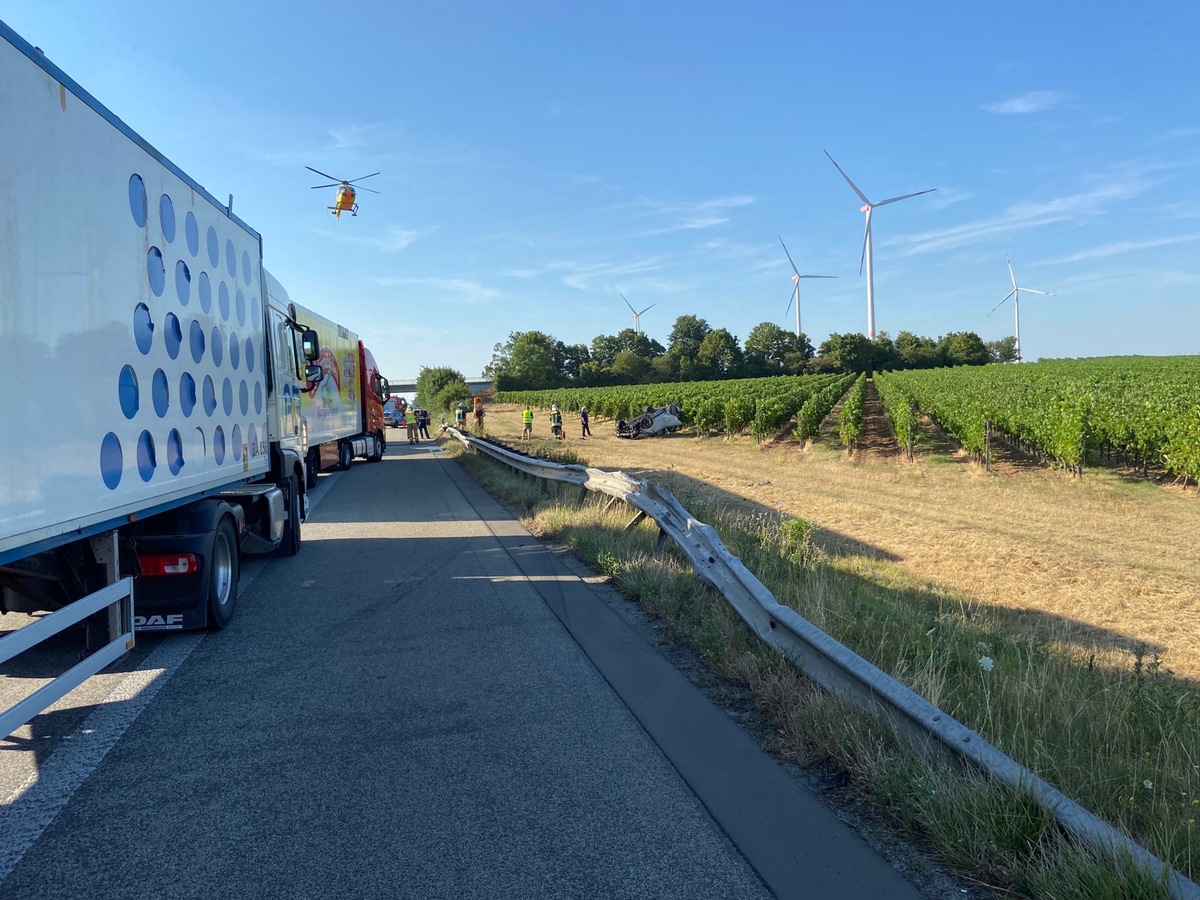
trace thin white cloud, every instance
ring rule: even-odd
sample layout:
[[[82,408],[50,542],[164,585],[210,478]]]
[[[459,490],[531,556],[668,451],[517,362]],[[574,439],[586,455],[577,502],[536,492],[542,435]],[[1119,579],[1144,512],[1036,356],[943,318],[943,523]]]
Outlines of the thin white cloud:
[[[1082,251],[1066,256],[1043,261],[1035,264],[1040,266],[1076,262],[1084,260],[1102,258],[1129,252],[1196,241],[1200,239],[1200,233],[1148,240],[1138,241],[1119,241]]]
[[[746,194],[700,201],[661,201],[643,197],[633,201],[613,206],[609,209],[638,209],[642,218],[656,218],[673,220],[664,224],[637,231],[633,237],[653,236],[679,231],[704,229],[727,223],[731,218],[727,211],[755,203],[755,198]]]
[[[1100,178],[1091,189],[1044,201],[1015,203],[999,215],[976,220],[948,228],[932,230],[888,240],[884,246],[901,248],[900,254],[905,256],[959,248],[1005,235],[1055,223],[1105,214],[1107,204],[1136,197],[1149,188],[1152,183],[1140,171],[1129,171]]]
[[[986,104],[982,107],[986,111],[1002,115],[1030,114],[1042,112],[1065,103],[1071,99],[1072,95],[1063,91],[1046,90],[1029,92],[996,103]]]
[[[972,193],[966,190],[953,187],[943,187],[938,189],[936,194],[930,195],[927,199],[934,209],[941,209],[959,203],[968,199],[973,196]]]
[[[388,254],[395,253],[405,249],[418,239],[437,229],[414,230],[389,227],[379,234],[366,236],[351,235],[343,232],[320,229],[319,233],[340,243],[363,246]]]
[[[362,146],[366,143],[365,138],[370,132],[381,127],[380,124],[346,124],[332,126],[327,129],[328,134],[333,140],[333,145],[327,149],[335,151],[354,148]]]
[[[494,299],[500,296],[501,291],[486,286],[476,281],[467,279],[430,277],[426,278],[396,277],[378,277],[371,280],[383,287],[415,287],[438,292],[443,295],[439,300],[449,302],[476,303]]]
[[[556,274],[562,284],[580,290],[587,290],[597,286],[607,286],[620,277],[658,270],[662,266],[658,257],[624,262],[607,262],[585,263],[574,261],[555,261],[535,267],[509,270],[502,273],[507,276],[526,280]]]

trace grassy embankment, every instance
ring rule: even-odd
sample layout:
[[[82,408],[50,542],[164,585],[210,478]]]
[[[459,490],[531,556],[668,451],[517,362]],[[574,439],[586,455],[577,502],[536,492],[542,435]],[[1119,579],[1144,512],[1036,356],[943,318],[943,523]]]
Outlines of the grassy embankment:
[[[1197,872],[1196,822],[1200,808],[1200,704],[1193,687],[1174,679],[1154,658],[1100,649],[1083,655],[1057,635],[1011,624],[1002,611],[934,586],[871,578],[871,568],[846,567],[813,544],[811,523],[767,511],[722,510],[699,488],[691,496],[676,483],[676,493],[693,514],[715,526],[728,546],[780,599],[827,632],[902,681],[1191,877]],[[488,489],[518,507],[530,529],[566,543],[660,620],[668,633],[697,649],[718,674],[750,689],[779,732],[773,750],[802,763],[831,762],[845,769],[903,832],[920,835],[962,871],[1031,896],[1084,897],[1158,897],[1163,889],[1116,861],[1098,859],[1063,835],[1044,811],[1008,789],[926,759],[865,716],[814,688],[797,669],[758,643],[717,594],[698,582],[678,552],[654,550],[656,531],[650,522],[624,533],[628,510],[605,510],[602,500],[564,503],[478,455],[464,454],[459,461]],[[552,456],[569,452],[563,445],[544,443],[528,448]]]

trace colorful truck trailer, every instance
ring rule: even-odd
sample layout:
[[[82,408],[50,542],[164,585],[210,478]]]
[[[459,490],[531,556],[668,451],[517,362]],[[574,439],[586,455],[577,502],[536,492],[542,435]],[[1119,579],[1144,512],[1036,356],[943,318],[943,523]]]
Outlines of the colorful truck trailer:
[[[199,185],[9,28],[0,22],[0,200],[5,206],[0,233],[0,355],[9,376],[0,399],[0,612],[61,609],[132,575],[135,626],[148,631],[225,626],[234,614],[241,552],[298,552],[306,507],[302,398],[316,374],[317,335],[301,325],[285,291],[262,267],[262,237]]]
[[[309,488],[315,487],[318,471],[349,469],[354,458],[362,457],[373,463],[381,460],[386,447],[383,407],[389,395],[388,383],[381,375],[372,355],[355,333],[296,303],[297,318],[301,325],[316,330],[320,338],[318,364],[321,370],[320,376],[301,397],[301,408],[306,422],[308,451],[306,462]]]

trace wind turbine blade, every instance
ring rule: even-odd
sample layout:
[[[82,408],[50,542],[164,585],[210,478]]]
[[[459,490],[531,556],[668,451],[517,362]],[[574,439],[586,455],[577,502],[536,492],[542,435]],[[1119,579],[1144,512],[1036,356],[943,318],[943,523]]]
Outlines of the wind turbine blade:
[[[647,311],[652,308],[657,304],[655,303],[654,303],[637,313],[638,317],[639,316],[643,314]]]
[[[870,205],[870,202],[865,195],[841,168],[827,151],[823,151],[863,202],[865,204]]]
[[[935,191],[938,189],[929,189],[927,190],[921,191],[900,196],[888,199],[875,204],[873,206],[881,206],[886,205],[906,199]]]
[[[860,264],[859,275],[862,276],[865,259],[865,256],[871,228],[871,215],[872,209],[869,205],[866,212],[863,247],[860,259]]]
[[[827,279],[834,278],[838,278],[838,276],[812,275],[800,275],[797,277],[807,279],[818,278]]]
[[[1014,289],[1018,287],[1017,286],[1010,258],[1005,258],[1007,259],[1008,267],[1010,272],[1010,276]]]
[[[791,306],[798,292],[798,282],[794,285],[793,289],[789,295],[789,300],[784,315],[787,316],[790,311]]]
[[[619,291],[619,293],[624,301],[630,309],[634,314],[635,316],[638,315],[623,293]]]
[[[1003,305],[1009,298],[1014,296],[1017,292],[1017,289],[1014,288],[1014,290],[1009,292],[987,315],[989,316]]]
[[[1041,295],[1046,296],[1053,296],[1054,294],[1050,292],[1044,292],[1036,290],[1025,288],[1021,288],[1020,290],[1028,293]]]
[[[779,236],[780,241],[792,267],[797,276],[799,276],[798,270],[794,262],[790,256],[790,252],[787,250],[786,245],[783,241],[782,237]]]

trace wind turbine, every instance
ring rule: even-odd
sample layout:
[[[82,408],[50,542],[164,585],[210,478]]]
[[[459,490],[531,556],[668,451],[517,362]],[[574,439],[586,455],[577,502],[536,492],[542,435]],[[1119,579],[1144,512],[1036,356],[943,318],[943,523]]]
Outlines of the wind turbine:
[[[794,273],[792,277],[794,284],[793,290],[790,296],[788,307],[785,311],[786,316],[794,300],[796,308],[796,336],[801,337],[800,288],[800,280],[806,278],[834,278],[838,276],[810,275],[801,275],[791,257],[781,236],[778,236]]]
[[[1015,279],[1010,257],[1007,261],[1013,288],[988,314],[988,317],[1007,301],[1010,297],[1014,299],[1015,319],[1015,359],[1018,363],[1022,360],[1019,327],[1019,295],[1022,290],[1028,293],[1046,296],[1053,296],[1053,293],[1024,288],[1019,288]]]
[[[937,189],[930,189],[895,197],[873,204],[840,167],[828,152],[824,151],[828,157],[862,201],[864,205],[859,210],[865,214],[865,227],[863,249],[860,259],[860,274],[862,273],[864,260],[866,271],[867,301],[867,326],[868,338],[873,340],[875,336],[875,327],[873,281],[873,263],[871,229],[871,221],[872,213],[875,208],[934,191]]]
[[[640,316],[653,307],[656,303],[652,304],[640,311],[636,311],[625,297],[623,293],[619,292],[623,299],[631,310],[634,323],[635,334],[640,334]]]

